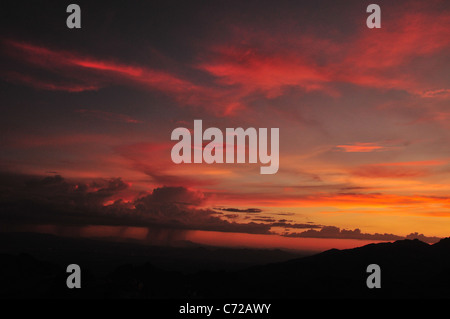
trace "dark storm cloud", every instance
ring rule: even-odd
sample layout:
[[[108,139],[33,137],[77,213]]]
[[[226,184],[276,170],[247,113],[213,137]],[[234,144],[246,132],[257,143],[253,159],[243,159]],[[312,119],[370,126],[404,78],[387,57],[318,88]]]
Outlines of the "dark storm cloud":
[[[230,219],[234,219],[239,217],[239,215],[237,214],[223,214],[219,212],[218,214],[221,214],[225,217]]]
[[[261,217],[259,218],[254,218],[251,220],[256,221],[267,222],[272,223],[276,221],[277,220],[267,217]]]
[[[281,234],[286,237],[328,238],[345,239],[359,239],[389,241],[416,238],[429,243],[438,242],[438,237],[428,237],[418,233],[412,233],[406,236],[400,236],[392,234],[362,233],[360,229],[348,230],[332,226],[317,225],[311,222],[303,223],[293,223],[286,220],[275,221],[266,216],[262,216],[248,223],[232,222],[219,218],[216,210],[200,208],[206,198],[202,192],[190,190],[184,187],[165,187],[155,188],[151,193],[129,201],[122,199],[129,185],[120,178],[102,179],[81,182],[69,181],[58,175],[42,177],[10,173],[0,173],[0,220],[3,225],[34,225],[41,224],[65,226],[107,225],[122,226],[135,226],[151,228],[153,233],[159,229],[166,231],[202,230],[259,234],[273,234],[271,227],[282,227],[285,232]],[[222,211],[244,213],[258,213],[263,210],[255,208],[244,209],[230,208],[214,208]],[[288,232],[289,229],[308,229],[302,232]],[[239,214],[224,215],[231,219],[238,218]]]
[[[292,223],[281,221],[271,223],[272,227],[276,227],[295,228],[300,229],[305,228],[303,229],[321,228],[322,226],[309,223],[304,223],[306,224],[300,223]]]
[[[239,209],[237,209],[239,208],[213,208],[215,209],[223,211],[231,212],[242,213],[258,213],[262,212],[262,210],[258,208]]]
[[[0,191],[0,219],[3,223],[16,224],[25,224],[88,225],[117,225],[126,226],[159,227],[184,230],[191,229],[264,234],[270,232],[270,225],[251,222],[246,224],[225,221],[215,216],[216,212],[212,210],[199,208],[205,198],[203,193],[189,190],[183,187],[162,187],[154,189],[152,193],[127,202],[121,199],[122,192],[128,189],[128,185],[119,178],[107,179],[97,179],[93,181],[80,183],[69,181],[58,175],[45,177],[39,177],[5,173],[1,175]]]

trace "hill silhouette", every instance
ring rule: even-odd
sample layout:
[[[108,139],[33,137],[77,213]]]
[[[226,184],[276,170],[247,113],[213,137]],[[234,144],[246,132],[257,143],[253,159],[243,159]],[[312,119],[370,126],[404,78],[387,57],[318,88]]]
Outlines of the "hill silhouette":
[[[310,251],[298,252],[292,252],[276,249],[260,249],[216,247],[196,244],[188,241],[179,241],[176,246],[163,246],[144,244],[139,241],[133,240],[119,241],[112,239],[75,238],[63,237],[47,234],[23,233],[0,233],[0,253],[15,254],[27,254],[39,259],[63,265],[67,265],[71,263],[77,263],[89,269],[96,275],[102,276],[111,272],[119,266],[129,263],[134,265],[149,263],[162,269],[180,271],[184,273],[198,272],[200,270],[235,270],[268,263],[285,261],[315,253]]]
[[[43,298],[106,298],[209,299],[213,298],[292,299],[347,298],[450,298],[450,238],[445,238],[431,246],[418,240],[402,240],[391,243],[372,244],[352,249],[341,250],[333,249],[315,255],[269,264],[229,270],[202,270],[189,273],[157,267],[149,263],[134,264],[130,263],[119,266],[107,274],[93,275],[88,269],[82,268],[82,289],[70,290],[65,287],[66,273],[61,265],[38,260],[28,255],[0,254],[0,297],[7,298],[38,297]],[[368,289],[366,283],[367,274],[366,269],[369,264],[378,264],[381,268],[381,289]]]

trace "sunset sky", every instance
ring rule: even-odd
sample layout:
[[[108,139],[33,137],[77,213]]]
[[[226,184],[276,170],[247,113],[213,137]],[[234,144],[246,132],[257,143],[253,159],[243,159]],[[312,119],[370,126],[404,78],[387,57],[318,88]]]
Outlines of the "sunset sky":
[[[344,242],[351,246],[358,240],[395,240],[416,232],[429,242],[450,235],[450,3],[446,1],[375,1],[381,8],[381,30],[366,27],[368,1],[110,1],[104,4],[80,0],[82,29],[67,29],[66,24],[68,1],[51,2],[21,1],[2,4],[0,155],[0,218],[3,229],[57,232],[59,226],[67,233],[76,228],[74,235],[105,233],[109,235],[154,239],[172,237],[233,246],[251,241],[253,246],[296,246],[322,248],[323,238],[331,239],[325,247],[341,247]],[[194,119],[202,119],[204,128],[280,128],[280,167],[275,175],[260,175],[260,164],[174,164],[171,159],[171,132],[178,127],[193,129]]]

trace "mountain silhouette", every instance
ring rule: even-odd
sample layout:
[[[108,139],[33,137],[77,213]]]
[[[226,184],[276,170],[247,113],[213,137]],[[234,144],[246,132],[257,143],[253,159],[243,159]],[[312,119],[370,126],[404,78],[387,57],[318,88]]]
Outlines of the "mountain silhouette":
[[[431,246],[418,240],[402,240],[391,243],[370,244],[359,248],[342,250],[332,249],[316,255],[293,260],[286,262],[251,268],[238,273],[234,285],[240,284],[240,288],[236,293],[243,297],[268,298],[414,298],[449,298],[448,285],[450,281],[450,240],[446,239]],[[381,269],[381,289],[369,289],[366,284],[366,280],[369,275],[366,271],[369,264],[378,264]],[[234,280],[232,275],[227,282]],[[231,289],[224,294],[230,295]],[[232,287],[233,283],[229,283],[228,287]]]
[[[372,244],[352,249],[339,250],[333,249],[315,255],[241,269],[221,270],[202,270],[187,273],[155,266],[151,263],[125,263],[107,274],[94,275],[83,267],[82,289],[67,290],[65,283],[67,276],[64,267],[55,263],[40,261],[28,255],[0,254],[0,297],[7,298],[38,297],[43,298],[108,298],[211,299],[234,298],[270,299],[389,298],[450,298],[450,238],[446,238],[432,245],[416,240],[400,240],[395,242]],[[381,288],[368,289],[366,279],[371,274],[366,271],[369,264],[378,264],[381,269]]]

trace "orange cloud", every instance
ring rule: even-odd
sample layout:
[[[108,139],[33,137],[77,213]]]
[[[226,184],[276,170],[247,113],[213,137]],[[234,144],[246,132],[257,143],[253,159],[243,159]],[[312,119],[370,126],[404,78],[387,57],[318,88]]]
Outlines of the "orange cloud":
[[[339,145],[336,147],[341,149],[345,152],[370,152],[383,150],[386,148],[385,147],[377,145],[373,143],[356,143],[352,145]]]
[[[410,207],[421,208],[439,207],[445,211],[450,203],[450,198],[445,196],[409,195],[405,195],[381,193],[320,193],[303,195],[277,194],[272,194],[268,193],[262,194],[244,194],[216,193],[216,202],[223,204],[235,204],[239,203],[243,205],[250,203],[257,203],[261,206],[274,207],[299,207],[303,208],[310,207],[325,207],[348,208],[379,208],[392,209],[393,207],[412,208]],[[409,213],[405,209],[404,213]]]
[[[432,174],[433,172],[432,168],[438,166],[444,165],[448,163],[448,161],[440,160],[427,160],[423,161],[396,162],[390,163],[380,163],[368,165],[364,165],[352,170],[352,174],[357,176],[371,178],[408,178],[424,176]]]
[[[372,164],[375,166],[438,166],[447,164],[450,162],[447,160],[426,160],[422,161],[414,161],[402,162],[384,163]]]
[[[419,169],[399,167],[397,166],[392,167],[386,166],[368,165],[366,166],[362,166],[352,171],[353,175],[370,178],[407,178],[424,176],[430,173],[425,169]]]

